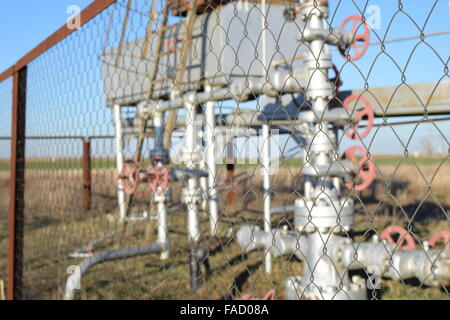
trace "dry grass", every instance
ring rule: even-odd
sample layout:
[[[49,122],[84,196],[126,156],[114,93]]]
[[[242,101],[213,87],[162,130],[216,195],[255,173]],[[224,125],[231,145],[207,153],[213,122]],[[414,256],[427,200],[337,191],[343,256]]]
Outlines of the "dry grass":
[[[223,237],[218,239],[205,236],[203,242],[209,249],[212,272],[204,277],[202,285],[195,294],[189,290],[188,265],[188,247],[186,231],[186,213],[180,209],[170,214],[170,235],[174,255],[168,260],[162,262],[156,254],[106,263],[94,267],[83,279],[79,297],[83,299],[217,299],[238,297],[242,292],[260,295],[272,288],[276,289],[279,299],[283,297],[285,277],[302,274],[302,263],[292,258],[279,258],[274,260],[273,272],[270,276],[264,273],[262,266],[263,256],[257,252],[244,256],[237,244]],[[81,205],[82,186],[80,170],[29,170],[26,175],[26,209],[24,283],[24,297],[28,299],[60,299],[63,293],[67,267],[80,261],[68,258],[68,253],[94,239],[122,227],[108,217],[116,215],[115,183],[113,169],[95,170],[93,177],[93,208],[91,212],[83,212]],[[413,166],[379,166],[378,177],[372,188],[357,195],[351,195],[357,204],[356,231],[363,231],[356,240],[366,240],[373,234],[392,224],[405,225],[410,224],[417,240],[426,240],[437,230],[449,229],[450,195],[450,167],[435,167],[426,165],[420,170]],[[235,229],[246,223],[262,224],[261,207],[262,200],[261,179],[258,171],[255,176],[236,188],[235,201],[231,206],[221,201],[221,217],[220,234],[224,235],[229,228]],[[444,299],[449,297],[444,288],[423,288],[412,280],[403,282],[383,280],[383,291],[375,293],[383,299],[419,298],[424,299]],[[301,192],[301,179],[297,169],[284,168],[274,178],[273,206],[291,205]],[[153,240],[154,221],[127,226],[126,232],[105,242],[98,250],[140,245]],[[7,205],[8,175],[0,171],[0,197],[2,230],[0,239],[1,255],[0,275],[5,273],[5,256],[7,241],[5,230],[5,209]],[[134,202],[132,214],[148,208],[148,190],[142,187]],[[292,225],[292,214],[275,216],[274,226]],[[201,227],[204,235],[209,234],[207,214],[201,213]],[[179,198],[180,184],[176,184],[173,191],[173,201]]]

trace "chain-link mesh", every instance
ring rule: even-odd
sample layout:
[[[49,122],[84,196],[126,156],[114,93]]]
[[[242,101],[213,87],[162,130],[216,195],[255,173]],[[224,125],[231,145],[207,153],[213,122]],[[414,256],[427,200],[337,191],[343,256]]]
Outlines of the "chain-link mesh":
[[[119,0],[27,65],[26,84],[25,215],[23,271],[22,299],[249,299],[253,298],[304,299],[448,299],[449,264],[449,128],[444,115],[450,112],[448,2],[444,0],[423,2],[341,1],[179,1]],[[0,82],[0,215],[0,280],[6,280],[7,263],[12,80]]]

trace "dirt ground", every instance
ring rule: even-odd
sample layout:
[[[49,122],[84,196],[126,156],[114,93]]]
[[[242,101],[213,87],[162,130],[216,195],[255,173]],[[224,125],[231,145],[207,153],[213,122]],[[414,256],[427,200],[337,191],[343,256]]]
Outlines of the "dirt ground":
[[[278,298],[284,298],[284,283],[287,276],[302,275],[303,263],[293,257],[274,258],[273,272],[268,276],[263,269],[263,256],[258,251],[244,256],[238,245],[225,235],[247,223],[262,225],[262,178],[257,169],[254,176],[236,187],[234,201],[231,205],[225,204],[226,192],[221,193],[220,212],[220,236],[216,238],[209,237],[209,217],[201,212],[201,228],[204,236],[202,241],[209,250],[210,272],[203,275],[201,287],[195,293],[190,290],[189,283],[188,244],[186,230],[186,213],[179,205],[170,214],[169,218],[172,255],[168,260],[161,260],[156,254],[110,262],[95,266],[83,278],[77,299],[237,299],[244,293],[253,293],[261,296],[270,289],[275,289]],[[153,241],[155,234],[155,221],[130,224],[124,227],[115,220],[117,206],[114,173],[112,169],[96,169],[93,174],[93,187],[92,211],[86,212],[82,209],[82,182],[80,170],[26,170],[24,263],[23,276],[24,283],[23,298],[28,299],[62,299],[68,266],[78,264],[81,260],[68,258],[69,253],[93,240],[114,231],[121,230],[117,235],[101,243],[96,250],[100,251],[108,249],[141,245]],[[356,222],[353,230],[357,241],[367,240],[390,225],[411,226],[418,248],[422,248],[419,242],[427,240],[437,231],[450,229],[449,215],[450,211],[450,166],[425,164],[418,166],[386,165],[377,167],[377,180],[369,189],[357,194],[349,194],[356,202]],[[382,279],[382,290],[368,292],[370,298],[377,299],[449,299],[449,287],[431,288],[425,287],[416,280],[395,281]],[[273,206],[292,205],[302,191],[299,169],[282,168],[274,178]],[[0,171],[0,277],[6,278],[8,185],[9,174]],[[134,200],[131,215],[149,209],[149,187],[143,186]],[[274,215],[273,227],[292,226],[293,213]],[[180,185],[176,183],[172,192],[172,200],[175,204],[179,199]]]

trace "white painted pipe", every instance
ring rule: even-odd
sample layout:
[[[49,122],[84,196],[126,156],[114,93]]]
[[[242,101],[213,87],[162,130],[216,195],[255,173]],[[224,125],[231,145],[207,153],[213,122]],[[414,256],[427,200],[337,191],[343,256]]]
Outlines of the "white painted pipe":
[[[188,232],[190,240],[195,243],[200,240],[200,227],[198,209],[198,204],[194,201],[190,201],[187,203],[188,217]],[[189,194],[192,195],[191,191],[196,192],[198,187],[197,182],[197,178],[190,178],[188,181],[188,189],[190,192]]]
[[[215,123],[216,125],[214,110],[214,102],[209,100],[206,104],[205,117],[206,115],[206,159],[208,175],[208,191],[210,223],[210,229],[213,236],[217,236],[218,222],[218,198],[216,185],[217,173],[216,161],[215,160],[216,143],[214,133],[215,135]],[[209,91],[212,89],[208,87],[207,90]]]
[[[121,106],[116,104],[113,109],[115,129],[115,136],[116,158],[116,169],[119,174],[122,170],[124,161],[123,144],[123,130],[121,116]],[[118,199],[119,211],[119,219],[122,220],[125,218],[126,213],[125,192],[118,179],[117,186]]]
[[[170,254],[169,247],[170,249],[168,233],[169,233],[167,214],[167,209],[165,201],[165,197],[160,197],[157,202],[158,222],[158,238],[157,242],[163,245],[163,247],[166,249],[161,252],[161,259],[164,260],[169,258]]]
[[[188,233],[189,237],[192,242],[198,242],[200,239],[200,226],[199,221],[197,200],[198,184],[198,177],[193,176],[188,179],[187,194],[188,225]],[[187,119],[185,137],[185,154],[184,154],[186,166],[189,169],[196,169],[196,161],[193,159],[196,155],[198,138],[196,134],[195,119],[195,104],[189,102],[185,104],[187,112]]]
[[[340,194],[341,192],[341,186],[340,188],[341,183],[341,179],[338,177],[334,177],[333,180],[333,184],[335,188],[337,193]],[[336,152],[338,152],[339,140],[339,131],[337,127],[336,126],[333,130],[333,131],[335,138],[335,148]]]
[[[167,210],[164,199],[160,199],[157,203],[158,221],[158,242],[163,244],[167,244],[168,240],[168,231],[167,214]]]
[[[199,179],[200,187],[202,195],[201,210],[203,211],[207,211],[208,197],[208,177],[206,176],[200,176]],[[206,160],[204,154],[202,154],[202,157],[199,164],[198,169],[202,171],[206,171],[207,173],[207,167]],[[204,147],[202,151],[205,151]]]
[[[175,98],[168,100],[151,101],[150,105],[147,101],[140,107],[145,108],[149,107],[150,111],[153,110],[159,110],[160,112],[164,112],[172,110],[181,108],[186,105],[187,100],[190,104],[192,100],[193,101],[198,104],[203,103],[210,101],[219,101],[238,98],[232,95],[232,93],[229,88],[220,88],[212,92],[208,92],[190,93],[183,96],[179,98]]]
[[[154,113],[153,117],[153,121],[154,131],[157,132],[163,130],[162,128],[163,124],[163,113],[158,111]],[[162,144],[162,142],[158,140],[159,141],[155,141],[155,144],[159,144],[158,143]],[[154,137],[157,139],[161,139],[162,141],[162,137]]]
[[[271,234],[271,203],[270,190],[271,186],[270,175],[270,132],[269,126],[266,122],[262,127],[262,135],[263,139],[262,154],[263,178],[264,199],[263,203],[264,207],[264,230],[267,234]],[[272,267],[271,254],[268,250],[265,254],[265,271],[270,274]]]
[[[157,242],[163,245],[166,250],[161,251],[161,259],[164,260],[168,258],[170,254],[169,250],[168,225],[167,213],[166,198],[164,193],[160,195],[154,193],[154,199],[157,204],[158,230],[158,235]],[[155,134],[155,148],[160,151],[163,143],[162,139],[163,125],[163,113],[159,112],[154,112],[153,118],[154,128],[154,132],[159,134]],[[157,165],[161,166],[163,165],[159,161]]]

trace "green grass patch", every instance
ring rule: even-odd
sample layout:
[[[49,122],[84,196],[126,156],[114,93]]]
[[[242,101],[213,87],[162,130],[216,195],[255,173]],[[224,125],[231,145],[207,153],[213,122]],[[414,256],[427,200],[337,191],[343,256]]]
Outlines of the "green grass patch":
[[[373,155],[373,158],[377,166],[420,166],[424,165],[441,166],[450,166],[450,156],[432,156],[410,157],[400,156],[378,155]],[[55,159],[34,159],[26,161],[26,169],[33,170],[82,170],[82,160],[74,158],[68,159],[63,159],[57,158]],[[93,170],[100,169],[110,169],[115,168],[115,159],[111,158],[93,158],[91,165]],[[304,161],[300,158],[292,158],[284,160],[280,160],[279,166],[282,168],[290,168],[301,167]],[[235,160],[235,169],[246,169],[254,167],[261,166],[260,161],[250,160]],[[10,164],[8,160],[0,160],[0,171],[9,171]],[[184,164],[176,164],[172,163],[168,166],[181,168],[185,167]],[[223,164],[218,167],[225,167],[225,160]]]

